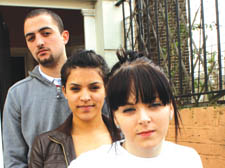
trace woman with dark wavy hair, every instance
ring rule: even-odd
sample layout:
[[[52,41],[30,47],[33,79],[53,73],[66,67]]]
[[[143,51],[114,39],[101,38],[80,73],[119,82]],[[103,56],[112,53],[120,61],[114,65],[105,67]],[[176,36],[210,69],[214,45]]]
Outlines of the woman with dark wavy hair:
[[[106,95],[105,92],[105,87],[108,77],[109,69],[104,59],[93,51],[88,51],[84,50],[84,51],[77,52],[67,59],[61,70],[62,90],[66,99],[68,100],[68,104],[72,113],[64,123],[55,130],[42,134],[35,138],[32,148],[29,166],[31,168],[40,168],[44,167],[53,168],[67,168],[70,162],[83,153],[97,148],[104,144],[109,144],[121,138],[119,132],[115,134],[117,128],[112,126],[112,120],[102,113],[102,111]]]

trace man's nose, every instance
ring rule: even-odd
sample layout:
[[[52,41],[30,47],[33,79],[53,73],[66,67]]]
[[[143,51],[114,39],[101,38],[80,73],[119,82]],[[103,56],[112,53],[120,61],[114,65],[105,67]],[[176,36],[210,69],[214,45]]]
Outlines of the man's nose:
[[[36,36],[36,41],[37,45],[39,48],[43,46],[44,45],[44,41],[42,37],[39,35]]]

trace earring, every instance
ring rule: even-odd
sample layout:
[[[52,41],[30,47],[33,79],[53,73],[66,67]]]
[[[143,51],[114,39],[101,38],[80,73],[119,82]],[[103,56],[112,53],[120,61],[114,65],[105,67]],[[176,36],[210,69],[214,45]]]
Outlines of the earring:
[[[174,119],[173,118],[172,112],[169,117],[170,120]]]

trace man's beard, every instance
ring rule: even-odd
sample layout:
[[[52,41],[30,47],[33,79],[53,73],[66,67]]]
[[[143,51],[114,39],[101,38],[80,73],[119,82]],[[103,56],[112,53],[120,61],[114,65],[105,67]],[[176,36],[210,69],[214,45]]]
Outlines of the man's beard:
[[[38,58],[38,61],[41,65],[45,67],[49,67],[53,65],[54,63],[54,59],[52,55],[51,54],[48,58],[44,59],[42,59]]]

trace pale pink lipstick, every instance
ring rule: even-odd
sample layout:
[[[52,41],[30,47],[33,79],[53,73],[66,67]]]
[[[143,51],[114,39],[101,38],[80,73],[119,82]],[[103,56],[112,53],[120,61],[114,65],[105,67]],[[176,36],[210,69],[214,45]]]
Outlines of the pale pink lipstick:
[[[150,130],[146,131],[143,131],[136,134],[139,135],[143,137],[148,137],[152,135],[155,131],[156,130]]]

